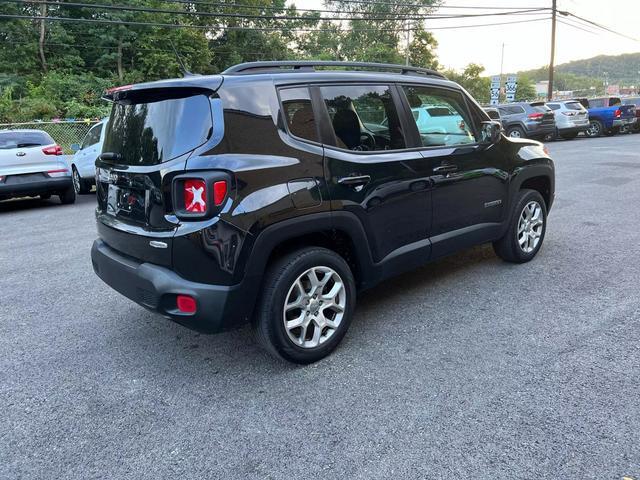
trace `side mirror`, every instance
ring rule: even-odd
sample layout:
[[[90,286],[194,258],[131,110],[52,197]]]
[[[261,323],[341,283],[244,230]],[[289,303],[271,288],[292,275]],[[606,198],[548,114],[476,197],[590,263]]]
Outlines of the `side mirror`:
[[[80,145],[76,143],[70,145],[70,149],[74,152],[76,152],[80,150]]]
[[[494,144],[498,142],[501,135],[502,127],[500,123],[496,121],[483,121],[481,124],[481,144],[488,145]]]

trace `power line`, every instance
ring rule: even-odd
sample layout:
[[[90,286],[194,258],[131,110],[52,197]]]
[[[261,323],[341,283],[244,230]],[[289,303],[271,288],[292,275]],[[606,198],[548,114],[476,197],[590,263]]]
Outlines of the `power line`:
[[[23,15],[0,14],[0,18],[12,19],[53,21],[85,23],[96,24],[111,24],[137,26],[164,27],[177,29],[182,28],[187,28],[203,30],[210,30],[215,29],[237,31],[274,31],[281,32],[285,31],[306,32],[323,32],[334,33],[334,30],[326,29],[310,29],[294,27],[243,27],[219,25],[191,25],[151,22],[141,22],[122,20],[90,19],[62,17],[35,16]],[[430,27],[429,30],[473,28],[535,22],[548,19],[546,18],[513,21],[482,24],[439,27]],[[373,31],[397,32],[398,28],[379,29],[381,28],[352,28],[340,29],[344,31],[358,32]]]
[[[636,42],[640,42],[640,39],[629,36],[598,23],[580,16],[574,14],[570,12],[564,12],[559,12],[559,13],[570,16],[587,23],[588,24],[596,27],[608,32],[619,36]]]
[[[199,12],[119,5],[96,4],[73,2],[62,2],[55,0],[5,0],[9,2],[22,4],[26,3],[50,5],[65,7],[100,9],[115,11],[124,11],[178,15],[201,17],[213,17],[270,20],[320,21],[345,21],[360,20],[379,21],[390,20],[447,19],[468,18],[513,15],[534,14],[546,10],[541,8],[537,9],[474,14],[417,14],[373,13],[364,13],[360,16],[340,17],[307,17],[287,15],[266,15],[244,14],[221,12]]]

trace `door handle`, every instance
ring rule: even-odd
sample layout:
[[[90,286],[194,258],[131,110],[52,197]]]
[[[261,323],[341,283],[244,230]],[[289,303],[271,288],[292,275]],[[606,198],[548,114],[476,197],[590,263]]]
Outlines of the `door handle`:
[[[454,172],[458,170],[457,166],[453,164],[444,164],[434,168],[433,171],[437,173],[449,173]]]
[[[369,183],[371,179],[370,175],[352,175],[354,176],[343,177],[338,179],[338,184],[343,185],[354,187],[359,190],[364,186]]]

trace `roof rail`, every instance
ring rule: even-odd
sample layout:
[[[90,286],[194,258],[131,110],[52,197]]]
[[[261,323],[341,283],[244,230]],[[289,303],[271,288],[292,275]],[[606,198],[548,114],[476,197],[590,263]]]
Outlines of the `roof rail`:
[[[243,74],[272,73],[282,73],[294,71],[315,71],[315,67],[329,67],[359,69],[392,70],[396,70],[403,74],[418,74],[437,77],[445,79],[446,77],[440,73],[434,70],[406,65],[366,62],[321,61],[276,61],[248,62],[239,64],[231,67],[221,73],[226,75]]]

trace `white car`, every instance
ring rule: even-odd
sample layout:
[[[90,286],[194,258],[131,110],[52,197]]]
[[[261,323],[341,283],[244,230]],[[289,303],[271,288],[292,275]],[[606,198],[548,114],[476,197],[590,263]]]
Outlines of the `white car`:
[[[62,204],[70,204],[74,202],[76,197],[69,168],[62,156],[63,152],[61,147],[43,130],[0,130],[0,200],[17,197],[38,196],[47,200],[52,195],[58,195]]]
[[[444,105],[424,105],[410,109],[411,110],[424,144],[430,146],[438,146],[454,144],[470,143],[474,143],[475,140],[470,130],[461,116],[448,106]]]
[[[107,118],[95,125],[88,131],[83,140],[81,145],[73,145],[72,147],[76,152],[70,162],[73,179],[73,183],[76,193],[81,194],[89,193],[95,184],[95,162],[101,153],[107,124]]]

